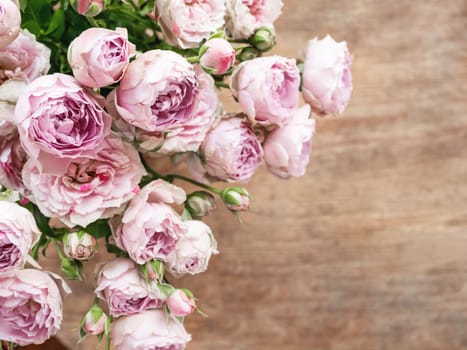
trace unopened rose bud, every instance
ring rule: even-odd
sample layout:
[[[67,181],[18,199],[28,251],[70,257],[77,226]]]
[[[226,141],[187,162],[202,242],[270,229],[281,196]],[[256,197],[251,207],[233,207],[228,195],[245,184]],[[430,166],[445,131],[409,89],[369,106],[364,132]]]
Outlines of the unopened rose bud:
[[[212,38],[207,41],[200,49],[200,63],[203,69],[210,74],[216,75],[220,75],[224,74],[234,65],[236,57],[235,51],[231,45],[227,40],[220,38]]]
[[[194,218],[200,218],[205,216],[210,215],[215,208],[216,207],[215,200],[214,196],[210,193],[205,191],[196,191],[189,195],[185,203],[185,206],[192,216]]]
[[[103,0],[71,0],[70,2],[73,8],[80,14],[89,17],[93,17],[98,15],[98,14],[104,10]]]
[[[83,318],[81,322],[81,334],[92,335],[97,336],[105,333],[108,328],[110,319],[98,305],[94,304],[89,310]]]
[[[63,239],[64,251],[65,255],[70,258],[80,260],[86,260],[90,258],[96,251],[96,242],[95,238],[91,235],[83,231],[68,233]]]
[[[239,187],[232,187],[226,189],[222,192],[221,196],[227,208],[233,211],[245,211],[249,209],[249,205],[251,196],[245,188]]]
[[[250,44],[254,46],[254,47],[262,52],[265,52],[271,50],[275,45],[276,44],[275,39],[275,35],[274,31],[270,28],[266,27],[260,27],[251,38],[250,40]]]
[[[147,281],[162,281],[164,276],[165,271],[165,267],[163,261],[157,260],[152,260],[143,265],[139,265],[139,267],[142,277]]]
[[[253,59],[259,56],[261,52],[257,49],[253,47],[247,47],[243,49],[242,50],[237,57],[238,57],[239,61],[243,62],[249,60]]]
[[[171,313],[175,316],[180,317],[184,317],[191,314],[196,308],[196,304],[192,295],[188,296],[185,290],[177,289],[170,295],[166,302],[169,309]],[[192,293],[188,291],[190,295]]]

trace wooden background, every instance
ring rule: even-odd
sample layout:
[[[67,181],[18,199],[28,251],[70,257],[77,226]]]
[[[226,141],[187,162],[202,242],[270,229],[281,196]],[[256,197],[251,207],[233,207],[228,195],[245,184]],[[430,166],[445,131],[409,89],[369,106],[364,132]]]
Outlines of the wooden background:
[[[192,316],[185,324],[193,336],[189,350],[286,350],[467,349],[467,2],[463,0],[286,0],[283,15],[277,23],[278,45],[275,53],[297,57],[308,38],[330,33],[338,40],[347,40],[354,55],[353,76],[355,86],[351,104],[343,117],[319,119],[311,162],[306,177],[286,182],[276,179],[262,169],[248,186],[255,197],[252,213],[245,215],[243,226],[234,220],[226,210],[220,209],[210,221],[219,242],[221,254],[214,258],[207,273],[175,282],[191,289],[200,298],[200,306],[210,317]],[[95,349],[92,340],[75,348],[76,330],[81,314],[92,301],[92,282],[87,284],[72,283],[74,294],[66,298],[65,319],[59,338],[72,349]]]

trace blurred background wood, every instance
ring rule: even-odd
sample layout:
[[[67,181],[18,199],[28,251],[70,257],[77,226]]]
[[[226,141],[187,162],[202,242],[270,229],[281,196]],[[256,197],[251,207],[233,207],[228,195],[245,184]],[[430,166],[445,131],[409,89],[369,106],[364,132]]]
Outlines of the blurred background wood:
[[[262,169],[248,186],[255,197],[252,213],[245,215],[242,226],[223,208],[209,221],[218,239],[221,254],[213,259],[209,270],[205,274],[176,281],[177,285],[190,288],[200,300],[200,306],[210,318],[195,315],[187,320],[186,326],[193,335],[189,350],[302,350],[423,349],[427,350],[467,349],[467,2],[463,0],[352,0],[286,0],[282,18],[277,22],[278,46],[274,53],[297,57],[309,38],[330,33],[336,40],[347,40],[354,55],[354,91],[351,104],[343,117],[319,119],[311,162],[306,177],[286,182],[275,179]],[[92,302],[92,271],[88,269],[89,282],[71,284],[75,293],[65,299],[65,318],[59,338],[72,349],[94,349],[93,340],[76,347],[76,328],[83,312]]]

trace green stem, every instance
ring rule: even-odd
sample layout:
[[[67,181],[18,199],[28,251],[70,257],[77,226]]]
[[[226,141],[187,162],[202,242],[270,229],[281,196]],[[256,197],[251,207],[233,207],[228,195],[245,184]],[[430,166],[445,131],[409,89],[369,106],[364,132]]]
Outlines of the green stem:
[[[230,89],[230,88],[229,84],[226,83],[222,81],[215,81],[215,85],[219,88],[223,88]]]
[[[51,240],[53,243],[55,247],[60,258],[61,259],[65,258],[65,256],[61,248],[56,239],[52,238],[51,239]]]
[[[33,259],[37,261],[39,256],[39,249],[47,244],[48,246],[48,242],[49,242],[46,234],[42,232],[38,242],[34,245],[31,251],[31,255]]]
[[[90,17],[86,17],[87,20],[92,27],[97,27],[99,28],[100,26],[96,20],[94,18]]]
[[[212,192],[216,194],[221,195],[223,191],[223,190],[215,188],[192,179],[181,175],[175,174],[170,174],[163,177],[163,178],[168,181],[172,183],[173,179],[178,179],[192,184]]]
[[[200,59],[200,57],[198,56],[191,56],[193,57],[188,57],[187,59],[189,63],[198,63]]]

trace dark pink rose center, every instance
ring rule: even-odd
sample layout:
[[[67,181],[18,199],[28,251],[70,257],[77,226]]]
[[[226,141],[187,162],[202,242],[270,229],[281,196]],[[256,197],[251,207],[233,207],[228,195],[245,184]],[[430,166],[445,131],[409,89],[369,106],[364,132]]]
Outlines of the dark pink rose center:
[[[0,272],[4,272],[10,269],[11,267],[15,267],[19,262],[21,258],[21,253],[17,246],[10,241],[7,236],[5,232],[0,231]]]

